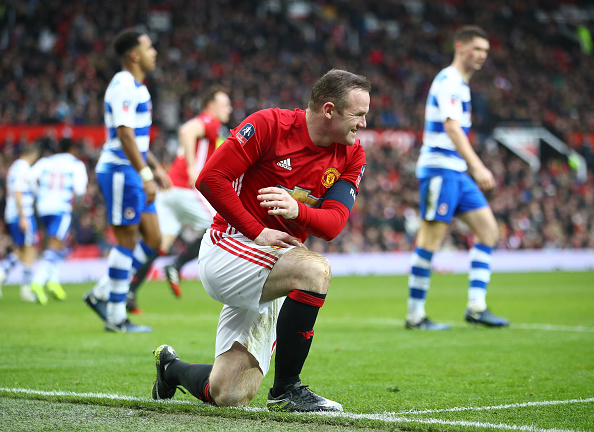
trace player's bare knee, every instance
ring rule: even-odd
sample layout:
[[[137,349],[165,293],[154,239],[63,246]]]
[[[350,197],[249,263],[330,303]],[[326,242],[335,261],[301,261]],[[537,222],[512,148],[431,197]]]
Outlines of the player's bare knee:
[[[307,279],[306,286],[298,288],[301,289],[306,290],[322,294],[326,294],[327,292],[331,277],[331,268],[329,260],[323,255],[316,253],[311,253],[307,261],[304,266],[303,273]]]

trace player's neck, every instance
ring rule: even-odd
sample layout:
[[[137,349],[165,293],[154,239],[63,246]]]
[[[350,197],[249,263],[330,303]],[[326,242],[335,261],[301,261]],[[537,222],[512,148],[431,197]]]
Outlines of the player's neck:
[[[132,63],[134,64],[124,64],[123,66],[123,70],[130,72],[134,78],[137,83],[143,83],[145,79],[146,75],[142,70],[139,65]]]
[[[325,148],[330,146],[334,142],[326,138],[325,128],[322,122],[324,121],[317,116],[308,109],[307,108],[305,115],[306,124],[309,136],[314,145],[318,147]]]
[[[461,62],[455,60],[452,64],[458,71],[460,74],[464,82],[468,84],[473,75],[475,71],[473,69],[469,69],[465,67],[464,66]]]

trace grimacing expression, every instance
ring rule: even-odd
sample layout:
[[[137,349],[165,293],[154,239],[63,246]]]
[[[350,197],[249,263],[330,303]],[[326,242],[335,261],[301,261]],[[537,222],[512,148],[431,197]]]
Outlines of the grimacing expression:
[[[489,41],[481,37],[474,37],[470,42],[462,43],[458,49],[459,54],[461,57],[464,65],[467,69],[477,71],[482,68],[487,58],[490,47]]]
[[[368,92],[360,89],[355,89],[350,91],[347,97],[348,104],[342,112],[337,112],[336,120],[337,136],[336,142],[346,145],[354,145],[357,131],[362,128],[366,128],[366,115],[369,110],[370,100],[370,96]]]

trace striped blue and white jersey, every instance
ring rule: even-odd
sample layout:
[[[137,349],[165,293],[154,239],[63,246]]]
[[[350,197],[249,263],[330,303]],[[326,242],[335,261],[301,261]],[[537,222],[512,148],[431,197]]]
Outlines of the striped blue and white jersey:
[[[138,148],[146,161],[146,154],[149,148],[150,132],[152,121],[152,105],[150,93],[145,85],[137,82],[129,71],[121,71],[116,74],[111,81],[105,93],[104,104],[105,113],[104,118],[106,129],[106,140],[96,168],[96,172],[104,172],[109,169],[109,165],[131,165],[124,152],[116,131],[120,125],[134,129]]]
[[[57,215],[63,213],[71,213],[73,202],[76,196],[81,196],[86,193],[88,180],[86,168],[83,162],[78,159],[70,153],[59,153],[41,159],[34,164],[31,171],[31,177],[36,187],[35,193],[36,197],[36,208],[38,216]]]
[[[454,66],[450,66],[440,71],[435,78],[430,88],[425,111],[425,124],[423,136],[423,143],[417,165],[416,173],[418,178],[424,178],[433,176],[438,168],[464,173],[467,169],[467,163],[457,151],[454,144],[446,132],[444,126],[445,121],[449,118],[458,121],[464,132],[468,135],[471,125],[471,98],[470,89],[468,85]]]
[[[31,167],[28,162],[23,159],[17,159],[10,167],[7,174],[6,183],[6,196],[5,219],[6,223],[16,223],[19,219],[19,213],[15,197],[17,192],[22,192],[21,203],[24,215],[28,217],[34,215],[33,203],[34,205],[34,197],[30,180],[31,176]]]

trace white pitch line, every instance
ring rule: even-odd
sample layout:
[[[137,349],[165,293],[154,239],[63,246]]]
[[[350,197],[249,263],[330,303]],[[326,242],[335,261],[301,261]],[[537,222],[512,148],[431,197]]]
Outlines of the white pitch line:
[[[491,406],[473,407],[458,407],[443,409],[413,410],[395,413],[399,415],[408,414],[429,414],[445,412],[475,411],[494,410],[499,409],[520,408],[524,407],[541,406],[566,404],[579,403],[585,403],[594,402],[594,398],[587,398],[583,399],[578,399],[563,400],[549,401],[539,401],[519,403]]]
[[[486,428],[532,432],[581,432],[576,430],[558,429],[547,429],[526,425],[517,425],[488,423],[469,421],[455,421],[431,418],[423,419],[400,417],[404,414],[413,414],[436,413],[450,411],[481,410],[496,409],[542,405],[593,402],[594,398],[576,399],[564,401],[549,401],[524,403],[485,407],[478,407],[456,408],[437,410],[411,411],[400,413],[387,412],[379,414],[360,414],[344,412],[330,412],[300,413],[304,415],[314,415],[340,418],[377,420],[389,423],[413,423]],[[18,388],[4,388],[0,387],[0,391],[47,396],[58,396],[91,397],[99,399],[135,401],[144,402],[153,401],[152,399],[99,393],[80,393],[60,391],[42,391]],[[200,402],[167,400],[160,403],[184,405],[192,405],[203,404]],[[255,407],[245,407],[240,409],[253,412],[263,412],[267,409]]]

